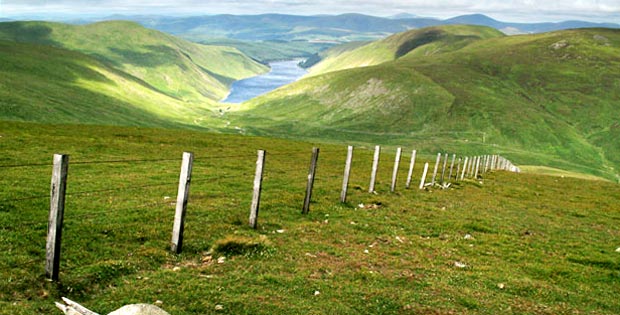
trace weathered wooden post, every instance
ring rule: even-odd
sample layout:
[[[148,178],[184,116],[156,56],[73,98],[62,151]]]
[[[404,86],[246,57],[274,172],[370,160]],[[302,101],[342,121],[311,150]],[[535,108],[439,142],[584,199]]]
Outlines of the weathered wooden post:
[[[419,188],[419,189],[423,189],[425,185],[426,175],[427,177],[428,169],[429,165],[427,161],[424,166],[423,172],[420,183]]]
[[[184,224],[186,213],[190,187],[193,159],[193,153],[184,151],[180,175],[177,198],[171,244],[171,251],[177,254],[181,253],[182,249],[184,228]]]
[[[475,167],[476,157],[474,156],[471,157],[469,172],[468,170],[468,177],[471,178],[472,178],[474,173]]]
[[[302,214],[307,214],[309,211],[312,193],[318,159],[319,153],[319,147],[313,147],[312,154],[307,183],[307,187],[302,210]]]
[[[375,147],[372,166],[369,190],[370,193],[374,192],[375,188],[376,175],[377,175],[379,159],[380,157],[380,146],[375,146]]]
[[[68,171],[69,155],[55,154],[53,157],[53,169],[51,181],[50,202],[50,211],[48,225],[48,230],[46,246],[46,263],[45,267],[46,277],[53,281],[59,281],[59,274],[60,256],[63,224],[65,203],[66,189]]]
[[[457,169],[455,175],[455,181],[457,182],[459,181],[461,166],[462,158],[460,157],[458,158]]]
[[[449,172],[448,181],[450,181],[452,180],[453,170],[456,158],[456,154],[453,154],[452,158]]]
[[[436,181],[436,177],[438,172],[438,169],[441,158],[441,153],[438,153],[437,156],[435,166],[433,173],[431,184],[431,185],[435,185]]]
[[[341,203],[345,203],[346,201],[348,186],[348,184],[350,176],[351,167],[353,154],[353,146],[348,146],[347,155],[345,165],[344,174],[341,193],[340,200]]]
[[[406,185],[407,190],[410,186],[413,174],[413,172],[415,164],[416,155],[417,151],[413,149],[412,154],[409,168]]]
[[[399,165],[401,157],[402,151],[401,147],[398,147],[396,153],[395,161],[393,171],[390,191],[393,193],[395,191],[398,173]]]
[[[464,180],[469,160],[469,157],[465,157],[464,163],[463,164],[463,168],[460,176],[460,180]]]
[[[448,157],[448,153],[445,153],[444,156],[444,163],[443,163],[441,176],[440,183],[443,185],[445,182],[445,174],[447,166]]]
[[[253,184],[253,195],[250,212],[249,220],[249,224],[253,229],[257,229],[257,222],[260,204],[260,199],[261,195],[264,165],[266,152],[263,150],[257,150],[257,158],[256,165],[255,176]]]

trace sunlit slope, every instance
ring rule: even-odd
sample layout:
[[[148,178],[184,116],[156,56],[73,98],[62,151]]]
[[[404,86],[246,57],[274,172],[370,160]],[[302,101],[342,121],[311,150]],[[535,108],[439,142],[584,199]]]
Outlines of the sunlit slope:
[[[173,127],[184,125],[196,125],[196,120],[210,113],[206,106],[187,106],[183,102],[152,89],[146,84],[91,57],[80,53],[43,45],[30,44],[0,41],[0,120],[9,120],[30,121],[55,124],[60,123],[126,125]]]
[[[249,58],[234,48],[219,46],[207,46],[193,43],[156,31],[145,28],[133,22],[112,21],[83,25],[72,25],[42,22],[22,22],[0,23],[0,39],[51,45],[85,53],[128,73],[165,94],[189,102],[218,101],[228,93],[228,87],[233,81],[267,71],[266,67]]]
[[[310,75],[316,75],[327,72],[345,69],[375,65],[394,60],[409,54],[418,56],[439,54],[457,50],[477,40],[505,36],[500,32],[489,27],[477,26],[453,25],[451,26],[442,26],[413,30],[393,35],[379,41],[374,42],[352,50],[335,48],[319,63],[310,69]]]
[[[617,157],[620,107],[620,31],[607,29],[587,29],[514,37],[501,37],[475,41],[464,47],[445,54],[419,55],[412,51],[395,61],[311,77],[246,103],[243,119],[262,132],[287,129],[289,134],[350,140],[386,142],[410,138],[435,149],[445,148],[509,153],[517,163],[553,166],[614,178],[620,165]]]

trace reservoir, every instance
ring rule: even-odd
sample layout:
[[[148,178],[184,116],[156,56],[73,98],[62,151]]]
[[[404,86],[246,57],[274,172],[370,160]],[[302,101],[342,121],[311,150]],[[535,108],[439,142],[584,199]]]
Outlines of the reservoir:
[[[240,103],[275,89],[279,87],[293,82],[297,80],[305,74],[306,74],[306,70],[298,66],[298,63],[302,60],[296,59],[298,60],[291,60],[274,62],[268,63],[272,70],[265,74],[233,82],[230,94],[223,100],[220,102],[229,103]]]

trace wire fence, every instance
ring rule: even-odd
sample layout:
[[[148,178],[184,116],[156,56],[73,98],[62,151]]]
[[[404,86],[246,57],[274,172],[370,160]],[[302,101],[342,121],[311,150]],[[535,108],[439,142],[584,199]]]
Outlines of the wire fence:
[[[72,226],[81,226],[97,224],[107,224],[116,217],[120,219],[135,216],[138,222],[148,217],[168,220],[175,216],[175,226],[179,211],[185,211],[189,200],[196,200],[202,209],[195,212],[194,219],[210,217],[209,208],[216,207],[208,202],[216,200],[217,207],[233,208],[237,211],[254,203],[257,189],[256,167],[266,168],[260,173],[268,181],[263,186],[269,190],[266,195],[277,200],[265,200],[260,203],[282,204],[280,200],[285,195],[287,200],[299,198],[300,211],[303,198],[305,212],[311,201],[303,196],[312,191],[315,181],[319,187],[316,192],[322,194],[346,196],[346,190],[339,194],[342,187],[344,164],[347,150],[320,150],[319,159],[324,156],[325,162],[319,162],[317,173],[311,173],[311,151],[267,153],[266,166],[255,162],[256,154],[223,154],[207,155],[197,158],[190,174],[184,179],[183,167],[188,167],[178,159],[120,159],[81,161],[71,161],[70,165],[77,165],[68,181],[77,183],[64,193],[66,207],[70,208],[61,220]],[[54,184],[51,192],[44,194],[20,195],[25,188],[8,187],[0,192],[4,198],[0,199],[0,212],[24,211],[16,218],[0,217],[0,230],[16,233],[27,227],[48,228],[55,224],[51,208],[49,214],[40,202],[50,200],[53,208]],[[492,168],[519,171],[511,162],[497,155],[487,155],[469,159],[468,176],[475,178]],[[356,172],[352,177],[358,182],[348,182],[351,187],[365,187],[370,170],[369,157],[374,156],[371,150],[364,150],[354,156]],[[384,174],[392,174],[392,187],[394,187],[398,173],[410,167],[401,160],[397,160],[396,173],[392,173],[394,160],[393,156],[379,155]],[[25,163],[20,165],[14,164],[0,165],[4,169],[23,169],[56,166],[52,164]],[[185,181],[188,191],[190,182],[192,187],[190,194],[177,196]],[[465,172],[459,174],[450,170],[454,175],[446,181],[457,181],[464,178]],[[447,174],[446,163],[438,163],[445,165],[443,170],[434,169],[435,174]],[[112,172],[108,165],[123,165]],[[80,169],[84,165],[96,167],[93,169]],[[430,179],[421,178],[422,182],[430,183]],[[417,166],[416,175],[423,176]],[[41,176],[36,172],[27,176]],[[179,178],[179,163],[182,167]],[[232,217],[239,218],[239,212]],[[402,178],[398,181],[404,185]],[[446,184],[438,181],[438,185]]]

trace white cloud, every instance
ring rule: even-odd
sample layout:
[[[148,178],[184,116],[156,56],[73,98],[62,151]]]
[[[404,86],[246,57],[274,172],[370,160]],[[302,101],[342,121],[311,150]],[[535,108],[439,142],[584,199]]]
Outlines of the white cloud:
[[[477,1],[451,0],[363,0],[355,1],[333,0],[234,0],[230,1],[214,0],[0,0],[0,15],[38,14],[115,14],[189,14],[193,15],[226,13],[239,14],[281,13],[307,15],[318,14],[334,14],[355,12],[383,16],[406,12],[423,16],[431,16],[445,18],[463,14],[482,13],[500,19],[527,21],[555,21],[569,19],[578,19],[615,22],[620,21],[620,0],[577,0],[573,1],[561,0],[554,1],[526,0],[481,0]]]

